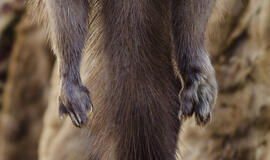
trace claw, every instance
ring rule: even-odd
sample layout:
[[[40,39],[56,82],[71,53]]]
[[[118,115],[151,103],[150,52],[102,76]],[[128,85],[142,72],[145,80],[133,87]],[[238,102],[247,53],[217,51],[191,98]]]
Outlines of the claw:
[[[69,115],[73,123],[76,127],[80,127],[80,122],[79,124],[78,120],[73,112],[70,112]]]
[[[77,113],[76,112],[76,117],[78,121],[79,125],[81,125],[82,121],[79,114]]]
[[[196,121],[198,125],[204,125],[210,121],[211,121],[211,113],[209,112],[208,114],[203,116],[197,113],[196,114]]]

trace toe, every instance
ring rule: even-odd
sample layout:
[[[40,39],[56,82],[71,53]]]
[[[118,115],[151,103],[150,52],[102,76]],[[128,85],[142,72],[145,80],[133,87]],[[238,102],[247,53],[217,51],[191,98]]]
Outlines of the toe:
[[[201,95],[198,101],[195,101],[195,105],[194,108],[196,117],[195,117],[198,124],[200,125],[204,125],[210,121],[211,119],[211,110],[212,106],[210,105],[209,98],[207,95]]]
[[[187,89],[185,89],[180,95],[180,107],[181,113],[183,116],[187,116],[189,117],[193,115],[194,111],[194,103],[197,99],[197,94],[195,89],[191,88]]]

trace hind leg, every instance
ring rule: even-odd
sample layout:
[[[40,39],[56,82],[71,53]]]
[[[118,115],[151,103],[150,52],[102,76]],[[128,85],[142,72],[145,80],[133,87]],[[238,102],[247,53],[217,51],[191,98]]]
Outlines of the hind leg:
[[[183,79],[184,83],[184,90],[180,93],[180,97],[181,107],[180,116],[191,116],[195,111],[196,119],[199,124],[204,124],[208,122],[211,118],[211,110],[215,103],[217,92],[217,87],[214,70],[212,66],[206,50],[204,44],[204,35],[206,23],[212,7],[214,3],[214,0],[173,0],[172,5],[172,28],[174,41],[175,53],[175,58],[177,65],[179,71]]]

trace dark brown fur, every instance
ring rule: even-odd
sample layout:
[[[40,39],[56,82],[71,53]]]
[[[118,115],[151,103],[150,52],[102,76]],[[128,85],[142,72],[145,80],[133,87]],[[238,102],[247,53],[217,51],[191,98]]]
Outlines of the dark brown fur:
[[[210,120],[211,114],[211,109],[215,102],[217,89],[213,69],[203,44],[205,25],[214,2],[210,0],[161,0],[157,1],[149,0],[100,0],[96,2],[84,0],[45,0],[45,10],[48,16],[52,44],[59,61],[61,86],[60,97],[60,114],[69,114],[74,124],[79,127],[85,124],[89,118],[90,138],[89,154],[88,159],[93,160],[106,159],[125,160],[176,160],[176,155],[178,135],[181,122],[181,117],[191,115],[195,112],[198,124],[204,124]],[[94,111],[91,116],[86,116],[86,110],[92,107],[87,89],[83,86],[79,72],[82,53],[85,47],[85,59],[91,58],[98,63],[89,68],[89,72],[82,72],[84,77],[88,77],[85,84],[92,94]],[[100,19],[100,30],[98,34],[90,32],[87,23],[91,24]],[[99,42],[96,53],[89,55],[88,47]],[[93,20],[88,17],[93,10],[97,10],[95,17],[99,17]],[[181,80],[182,76],[184,81],[184,89],[181,91]],[[90,41],[92,36],[96,36],[96,41]],[[176,68],[171,62],[176,61]],[[91,72],[91,76],[84,75]],[[180,104],[178,95],[180,91]]]
[[[192,115],[195,111],[196,119],[198,124],[204,124],[208,122],[211,118],[211,107],[215,104],[217,93],[217,87],[214,70],[212,66],[206,50],[204,44],[204,34],[206,26],[206,23],[211,12],[212,8],[214,4],[214,0],[173,0],[172,7],[172,29],[174,37],[175,55],[176,62],[182,76],[185,84],[184,89],[180,96],[181,104],[181,113],[183,116]]]

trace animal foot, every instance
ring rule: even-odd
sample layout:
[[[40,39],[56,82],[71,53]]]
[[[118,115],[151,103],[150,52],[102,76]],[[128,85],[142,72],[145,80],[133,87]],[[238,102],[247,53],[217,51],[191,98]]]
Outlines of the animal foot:
[[[198,74],[192,77],[194,78],[188,81],[190,82],[185,82],[184,88],[182,92],[180,94],[180,117],[183,118],[192,116],[194,112],[195,114],[195,118],[198,125],[204,125],[210,121],[211,119],[211,111],[214,105],[215,105],[217,94],[217,85],[213,68],[211,65],[210,73],[202,73]]]
[[[81,84],[81,82],[77,83],[67,82],[66,81],[62,83],[62,85],[59,98],[59,113],[61,117],[64,115],[69,115],[73,123],[76,127],[80,127],[87,124],[87,117],[86,113],[87,111],[92,109],[92,104],[90,98],[88,89]]]

